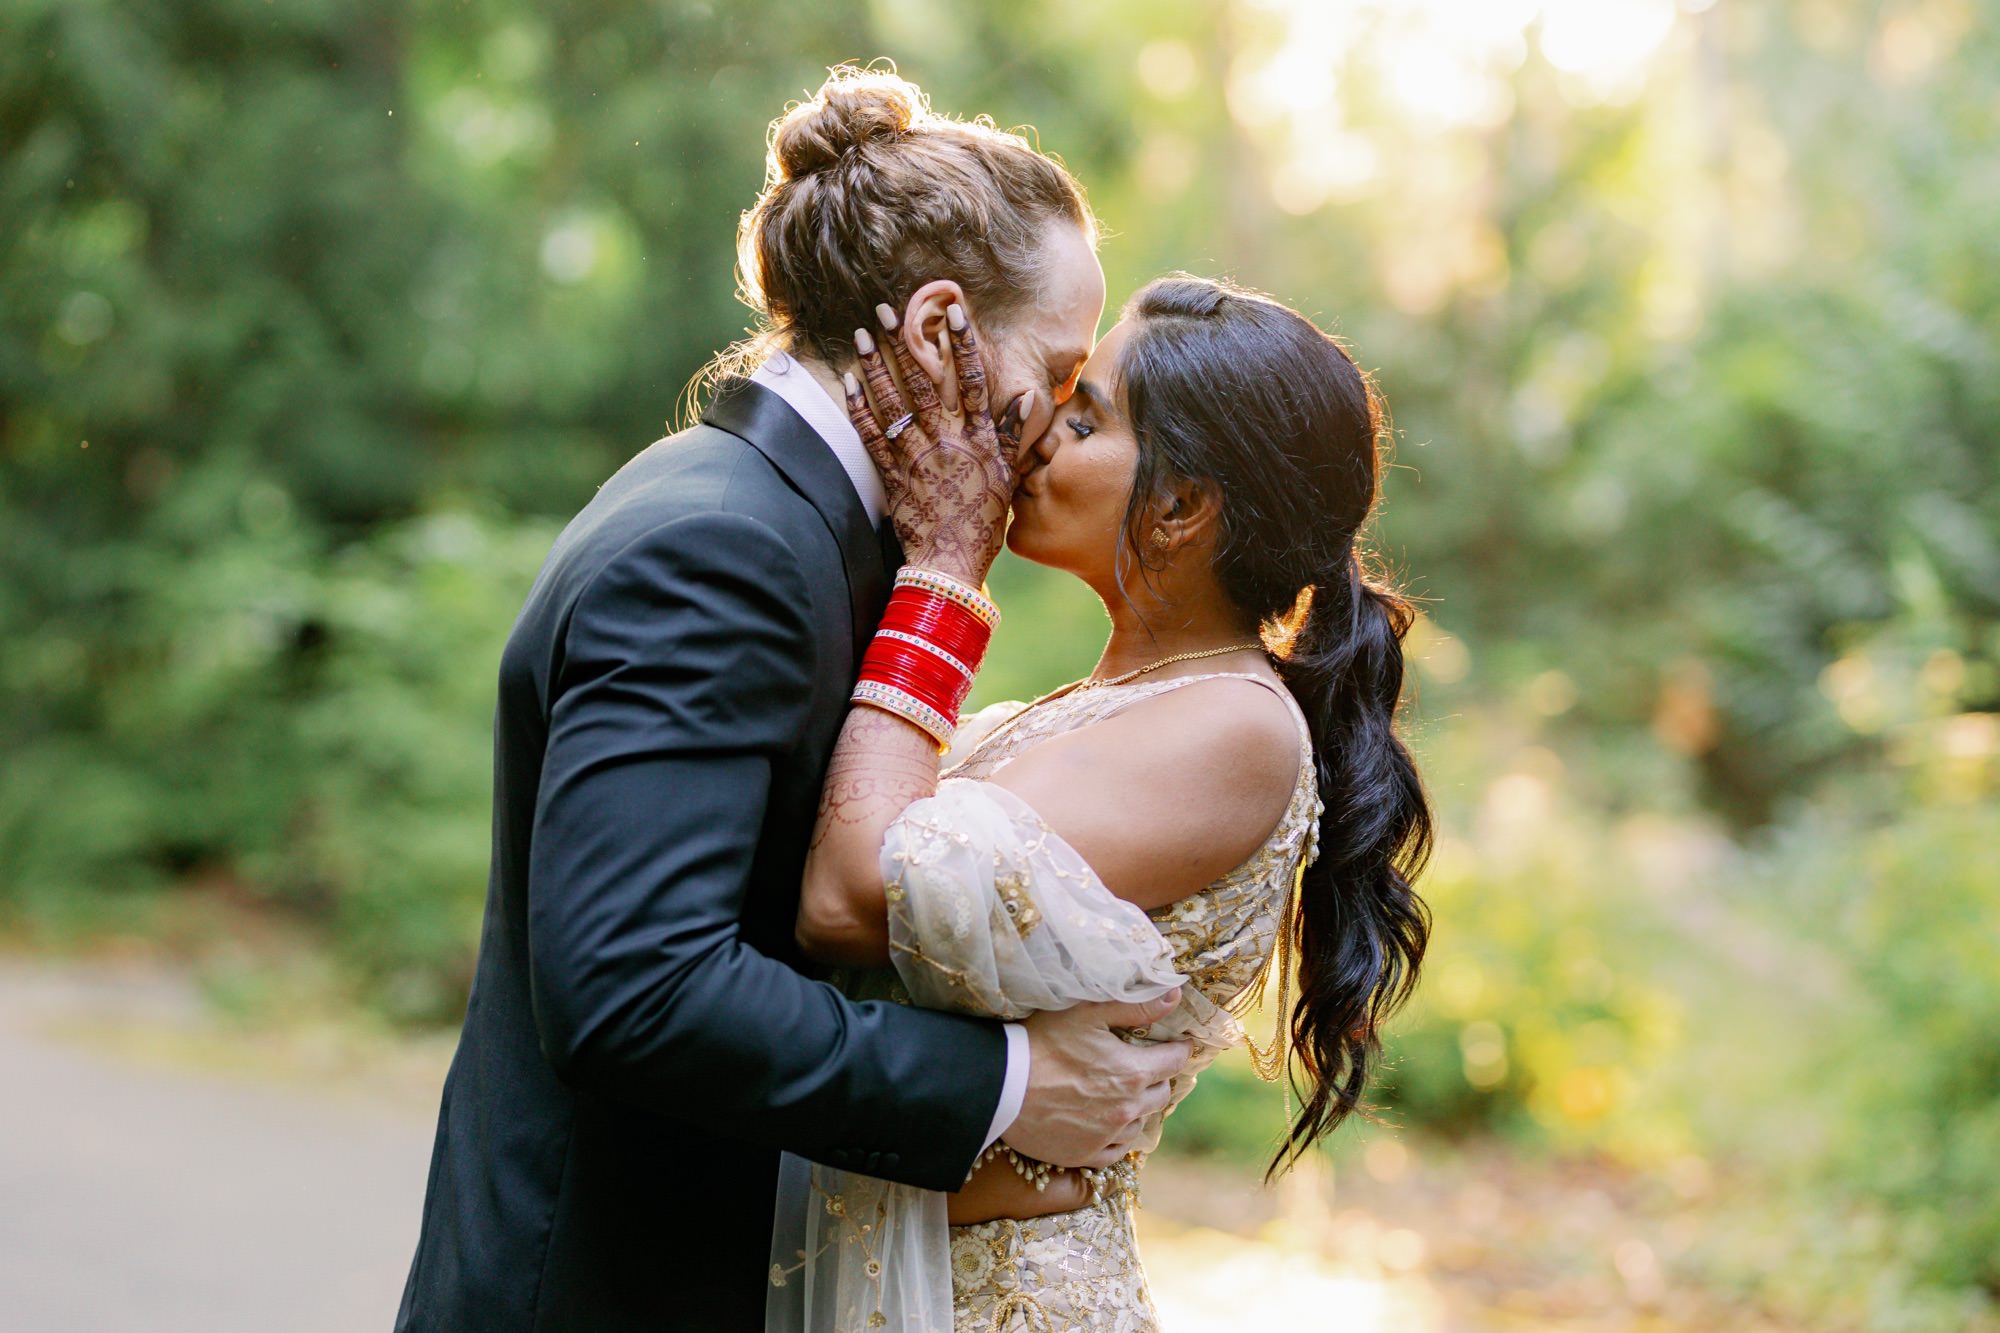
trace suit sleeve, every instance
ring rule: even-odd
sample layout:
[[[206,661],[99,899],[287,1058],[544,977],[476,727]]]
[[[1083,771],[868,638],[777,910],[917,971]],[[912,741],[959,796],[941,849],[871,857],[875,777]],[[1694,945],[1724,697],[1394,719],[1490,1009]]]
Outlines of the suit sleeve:
[[[742,943],[738,927],[776,762],[792,751],[806,719],[815,655],[807,589],[795,556],[772,529],[740,514],[699,514],[666,524],[618,553],[577,597],[551,684],[550,726],[532,837],[528,892],[530,971],[535,1016],[544,1055],[567,1083],[834,1165],[934,1189],[956,1189],[982,1146],[1001,1089],[1007,1044],[998,1024],[891,1004],[855,1002]]]

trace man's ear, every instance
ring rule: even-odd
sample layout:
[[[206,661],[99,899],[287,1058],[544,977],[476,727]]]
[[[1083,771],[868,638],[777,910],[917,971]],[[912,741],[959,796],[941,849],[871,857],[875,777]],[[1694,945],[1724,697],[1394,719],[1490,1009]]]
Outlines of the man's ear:
[[[947,307],[956,303],[967,309],[962,288],[954,281],[938,278],[921,286],[911,297],[902,313],[902,324],[898,331],[905,349],[924,373],[936,379],[945,378],[945,368],[939,352],[939,342],[945,336]]]

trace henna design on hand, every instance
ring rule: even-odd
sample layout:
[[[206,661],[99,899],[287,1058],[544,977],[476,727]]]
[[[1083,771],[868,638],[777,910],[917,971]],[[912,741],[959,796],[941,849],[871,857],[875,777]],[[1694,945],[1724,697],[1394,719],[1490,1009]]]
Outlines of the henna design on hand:
[[[915,425],[929,435],[935,436],[941,425],[943,406],[937,387],[921,370],[909,352],[902,337],[898,335],[899,321],[894,309],[884,304],[877,307],[878,317],[888,338],[886,345],[894,365],[895,377],[907,390]]]
[[[888,360],[865,329],[856,332],[855,343],[868,393],[850,374],[845,379],[849,416],[883,477],[889,515],[911,563],[946,572],[978,586],[1004,543],[1007,517],[1021,461],[1020,427],[1032,408],[1032,390],[1009,406],[1004,434],[990,416],[987,374],[977,337],[962,308],[955,304],[948,309],[947,327],[959,409],[954,413],[939,398],[944,379],[927,376],[893,336]],[[907,415],[913,419],[891,441],[886,427]],[[907,409],[898,371],[918,407]],[[883,322],[893,328],[891,310]]]

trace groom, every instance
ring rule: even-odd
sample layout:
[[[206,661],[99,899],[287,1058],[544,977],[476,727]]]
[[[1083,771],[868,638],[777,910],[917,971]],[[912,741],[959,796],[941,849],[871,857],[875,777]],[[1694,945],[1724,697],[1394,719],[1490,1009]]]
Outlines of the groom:
[[[952,1191],[995,1138],[1056,1164],[1093,1165],[1114,1159],[1185,1058],[1184,1046],[1131,1047],[1109,1029],[1147,1024],[1170,1006],[1090,1006],[1012,1026],[885,1003],[854,1003],[810,974],[793,941],[799,884],[824,773],[863,649],[885,605],[893,570],[878,532],[881,482],[829,388],[833,335],[781,307],[784,273],[762,275],[766,322],[798,355],[776,354],[753,378],[724,381],[701,424],[648,448],[611,479],[557,540],[503,651],[497,704],[493,859],[479,957],[460,1044],[446,1080],[419,1240],[395,1328],[439,1332],[761,1330],[779,1152],[926,1188]],[[996,402],[1037,391],[1046,405],[1090,348],[1104,294],[1087,235],[1002,181],[974,204],[990,215],[987,260],[1004,266],[1007,229],[1052,237],[1016,313],[983,326]],[[896,151],[1033,153],[930,115],[920,92],[894,77],[837,75],[803,113],[838,153],[857,89],[913,108]],[[904,309],[911,346],[919,348],[950,301],[964,301],[980,320],[979,284],[1008,274],[937,275]],[[860,257],[872,277],[946,253],[964,219],[928,209],[940,235],[890,234],[894,255]],[[871,168],[872,208],[897,208],[896,190],[936,192],[935,173],[914,159],[900,187],[896,171]],[[835,291],[853,255],[794,255],[806,280]],[[777,165],[749,229],[782,203],[789,168]],[[828,315],[852,328],[857,289]],[[1062,171],[1009,158],[1009,172]]]

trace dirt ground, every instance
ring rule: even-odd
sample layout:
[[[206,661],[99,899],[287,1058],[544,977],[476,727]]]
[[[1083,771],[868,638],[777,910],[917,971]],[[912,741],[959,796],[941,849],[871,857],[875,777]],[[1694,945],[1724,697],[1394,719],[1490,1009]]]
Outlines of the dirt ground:
[[[346,1332],[389,1327],[415,1237],[437,1092],[450,1051],[449,1039],[410,1040],[332,1023],[248,1026],[219,1018],[185,974],[155,963],[54,963],[11,958],[0,968],[0,1290],[7,1293],[6,1327],[24,1333],[80,1333],[85,1330]],[[1386,1140],[1372,1145],[1357,1170],[1302,1172],[1267,1190],[1239,1169],[1156,1158],[1144,1182],[1143,1240],[1156,1299],[1171,1333],[1277,1328],[1368,1333],[1454,1333],[1458,1330],[1688,1330],[1781,1328],[1669,1277],[1710,1183],[1694,1165],[1667,1181],[1622,1181],[1601,1171],[1526,1167],[1498,1154],[1444,1153]]]

